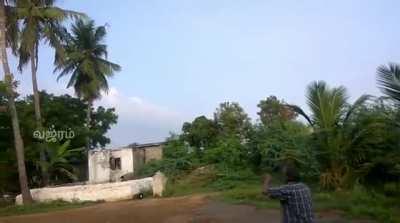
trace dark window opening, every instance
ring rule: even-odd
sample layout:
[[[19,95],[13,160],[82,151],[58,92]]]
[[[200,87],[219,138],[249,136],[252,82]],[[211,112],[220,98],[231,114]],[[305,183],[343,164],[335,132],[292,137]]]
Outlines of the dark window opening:
[[[120,170],[121,168],[121,158],[117,158],[111,157],[110,160],[110,166],[111,170]]]

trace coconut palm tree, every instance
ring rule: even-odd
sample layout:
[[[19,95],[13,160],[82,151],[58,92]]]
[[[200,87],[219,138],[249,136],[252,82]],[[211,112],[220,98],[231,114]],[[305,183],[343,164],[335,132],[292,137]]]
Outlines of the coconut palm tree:
[[[34,101],[34,106],[36,125],[36,129],[42,129],[42,121],[40,103],[39,89],[37,80],[38,56],[39,43],[43,40],[48,43],[51,47],[56,49],[56,57],[60,57],[62,50],[61,42],[65,32],[66,32],[61,23],[72,17],[76,17],[83,16],[83,14],[59,8],[55,6],[55,0],[13,0],[15,6],[15,14],[16,18],[21,24],[21,31],[19,45],[16,51],[19,57],[19,63],[18,67],[21,72],[23,67],[29,63],[30,63]],[[48,174],[42,170],[43,184],[48,185]],[[45,159],[44,148],[40,148],[41,152],[40,156],[42,161]],[[42,144],[41,147],[45,147]]]
[[[120,66],[107,60],[107,47],[104,43],[104,39],[106,35],[106,30],[105,26],[95,27],[93,20],[89,21],[77,20],[75,24],[72,27],[72,33],[67,39],[66,45],[64,46],[65,52],[63,59],[57,61],[55,71],[61,71],[58,77],[58,79],[71,74],[67,87],[73,87],[77,96],[86,101],[88,106],[87,113],[87,128],[90,129],[91,117],[91,113],[93,101],[101,97],[101,92],[107,92],[109,88],[107,78],[112,77],[115,72],[120,71]],[[90,149],[90,138],[87,141],[87,149]]]
[[[389,97],[398,103],[400,103],[400,64],[390,63],[386,66],[382,65],[377,68],[377,79],[378,85],[382,92]]]
[[[14,85],[15,85],[11,71],[9,66],[6,47],[7,47],[7,39],[10,33],[9,33],[6,24],[10,22],[10,21],[6,15],[6,12],[12,9],[7,5],[6,7],[4,0],[0,0],[0,55],[4,73],[4,81],[6,85],[6,92],[8,100],[8,107],[11,117],[15,147],[16,151],[20,187],[24,204],[28,204],[32,202],[32,197],[28,185],[25,163],[24,150],[24,143],[21,135],[18,116],[17,113],[14,99],[15,99]]]
[[[330,187],[339,188],[343,185],[346,175],[350,172],[346,164],[345,155],[346,150],[355,146],[356,143],[360,143],[360,141],[354,139],[354,135],[360,139],[368,132],[357,129],[358,132],[350,131],[350,122],[352,114],[371,97],[366,94],[357,99],[352,105],[348,103],[348,97],[346,89],[343,87],[330,88],[324,81],[312,82],[308,87],[306,95],[307,99],[307,104],[312,113],[309,117],[300,107],[293,105],[289,105],[294,111],[303,116],[314,129],[314,135],[320,148],[320,159],[324,165],[324,171],[321,176],[321,182],[323,186]]]

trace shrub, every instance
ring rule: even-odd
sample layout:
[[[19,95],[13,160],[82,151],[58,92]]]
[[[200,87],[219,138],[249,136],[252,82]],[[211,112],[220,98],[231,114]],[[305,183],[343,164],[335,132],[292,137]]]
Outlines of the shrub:
[[[173,178],[181,174],[186,171],[191,170],[193,167],[192,163],[189,158],[185,157],[183,157],[179,159],[171,159],[167,158],[160,160],[153,160],[147,163],[140,168],[138,170],[135,174],[138,177],[148,177],[152,176],[158,171],[164,172],[163,173],[167,176],[171,178]]]

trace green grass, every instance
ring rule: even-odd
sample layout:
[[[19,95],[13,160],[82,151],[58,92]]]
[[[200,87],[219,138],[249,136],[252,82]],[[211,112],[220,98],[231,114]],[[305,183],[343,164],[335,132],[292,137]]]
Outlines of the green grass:
[[[167,196],[177,196],[202,193],[213,193],[212,198],[222,201],[234,204],[248,204],[253,205],[259,208],[280,208],[279,202],[268,198],[261,194],[261,181],[253,177],[249,180],[224,178],[220,179],[214,175],[207,177],[207,174],[203,175],[196,174],[194,175],[191,174],[187,176],[167,185]],[[348,191],[333,192],[319,191],[313,188],[314,206],[315,211],[340,210],[348,218],[352,219],[359,218],[367,218],[374,219],[380,222],[400,222],[400,207],[399,198],[391,198],[378,193],[371,192],[366,190],[361,187],[356,187],[352,190]],[[272,182],[276,184],[280,182]]]
[[[202,174],[198,174],[194,173],[196,174],[191,174],[179,179],[174,179],[172,183],[171,180],[167,182],[166,191],[164,195],[168,197],[175,196],[181,196],[193,194],[213,192],[216,190],[207,186],[213,181],[214,177],[212,173]]]
[[[55,202],[41,203],[35,203],[28,205],[12,205],[0,208],[0,216],[7,216],[18,215],[29,214],[45,212],[56,211],[75,208],[78,208],[86,206],[92,205],[99,202],[71,202],[73,203],[62,201],[53,201]]]
[[[368,217],[379,221],[380,222],[400,222],[400,203],[398,202],[400,198],[390,197],[385,196],[379,193],[368,191],[360,187],[355,187],[353,190],[327,193],[328,192],[318,192],[314,194],[314,200],[317,210],[324,210],[335,209],[344,211],[345,215],[353,218],[358,217]]]
[[[264,196],[261,192],[260,184],[256,184],[242,184],[237,187],[224,191],[220,192],[215,198],[215,199],[234,204],[250,204],[255,206],[259,208],[280,208],[280,203],[276,200],[269,199]]]
[[[360,188],[356,188],[350,191],[334,192],[314,192],[314,207],[316,211],[336,210],[340,210],[349,218],[369,218],[377,220],[380,222],[400,222],[400,209],[399,198],[390,198],[383,195],[367,191]],[[249,204],[254,205],[260,208],[280,208],[279,204],[277,201],[266,198],[261,192],[260,184],[253,184],[249,183],[239,185],[239,187],[221,192],[218,196],[218,198],[229,203],[240,204]]]

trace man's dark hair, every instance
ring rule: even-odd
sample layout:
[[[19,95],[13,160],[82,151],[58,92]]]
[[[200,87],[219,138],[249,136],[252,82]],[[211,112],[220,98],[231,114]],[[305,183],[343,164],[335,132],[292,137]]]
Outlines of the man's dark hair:
[[[300,175],[296,167],[292,165],[288,165],[284,167],[284,171],[286,178],[287,181],[296,182],[300,181]]]

